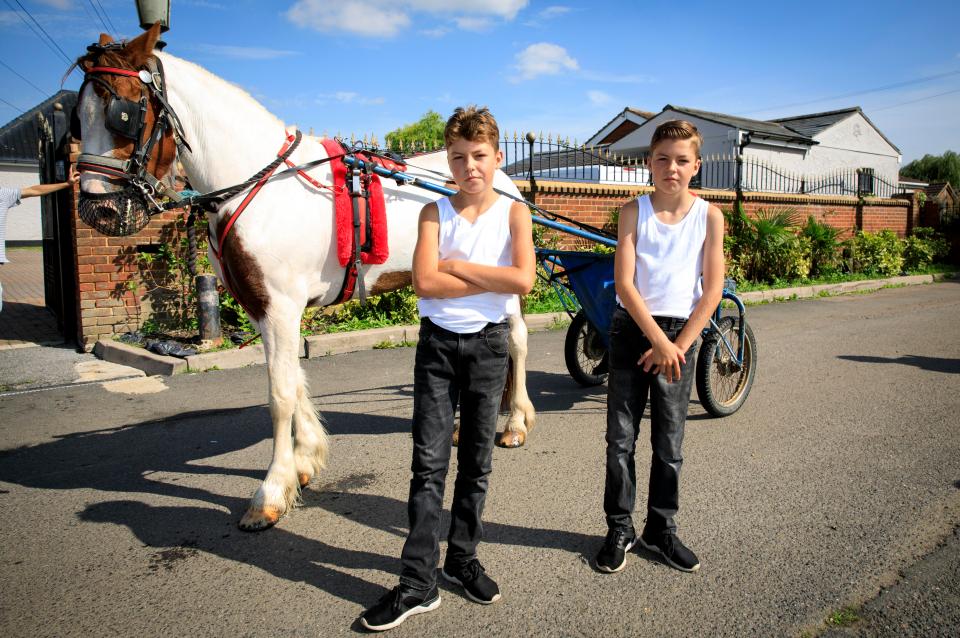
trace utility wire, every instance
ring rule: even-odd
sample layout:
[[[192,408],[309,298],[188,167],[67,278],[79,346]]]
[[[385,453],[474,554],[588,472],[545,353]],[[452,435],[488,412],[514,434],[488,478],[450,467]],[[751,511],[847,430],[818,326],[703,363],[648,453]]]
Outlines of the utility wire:
[[[96,0],[96,4],[99,6],[100,10],[106,19],[109,24],[115,36],[119,37],[119,32],[116,28],[112,22],[112,20],[103,7],[100,0]]]
[[[22,114],[26,112],[26,111],[12,104],[6,100],[2,98],[0,98],[0,102],[2,102],[8,106],[18,111]]]
[[[103,28],[105,32],[110,32],[111,30],[93,2],[92,0],[87,0],[88,3],[93,10],[95,15],[99,21]]]
[[[871,93],[883,91],[942,78],[960,74],[960,70],[956,70],[939,74],[932,75],[869,89],[843,94],[788,104],[784,104],[765,108],[742,112],[738,115],[743,115],[775,110],[785,108],[789,108],[833,100],[859,96]]]
[[[1,60],[0,59],[0,64],[25,82],[31,85],[35,89],[39,92],[46,97],[49,97],[49,94],[35,85],[28,79],[19,73],[17,71]]]
[[[22,15],[15,8],[10,2],[10,0],[5,0],[6,4],[10,7],[11,11],[15,13],[31,30],[53,53],[59,57],[60,55],[50,42],[42,36],[32,24]],[[71,62],[68,58],[66,62],[70,63]]]
[[[56,48],[68,64],[73,62],[71,59],[48,33],[43,28],[26,8],[21,4],[19,0],[14,0],[21,9],[36,25],[47,38]]]
[[[870,113],[894,108],[905,105],[920,102],[951,94],[960,92],[960,89],[955,89],[953,90],[921,98],[900,103],[879,108],[874,108],[870,109]]]

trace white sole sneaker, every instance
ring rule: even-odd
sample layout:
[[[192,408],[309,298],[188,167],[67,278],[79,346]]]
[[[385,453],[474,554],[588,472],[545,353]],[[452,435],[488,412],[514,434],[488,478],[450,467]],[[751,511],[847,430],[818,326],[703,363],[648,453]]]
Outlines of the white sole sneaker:
[[[692,573],[698,571],[700,567],[700,563],[699,562],[691,568],[684,567],[674,562],[668,557],[655,545],[650,545],[643,541],[642,537],[638,537],[641,546],[647,550],[652,552],[662,557],[667,564],[677,570],[688,573]]]
[[[620,565],[613,568],[603,566],[596,562],[597,569],[605,573],[614,573],[624,570],[627,560],[627,555],[637,542],[638,537],[635,537],[624,549],[624,558]]]
[[[496,602],[501,598],[501,594],[499,592],[490,600],[483,600],[474,596],[466,589],[461,581],[455,577],[447,573],[445,570],[441,569],[442,576],[450,583],[463,587],[463,591],[467,598],[476,603],[484,605],[492,604]]]
[[[382,625],[370,625],[364,617],[360,619],[362,626],[371,631],[386,631],[398,626],[411,616],[428,612],[433,610],[440,606],[441,600],[439,594],[436,599],[425,605],[422,604],[416,607],[413,607],[393,621]]]

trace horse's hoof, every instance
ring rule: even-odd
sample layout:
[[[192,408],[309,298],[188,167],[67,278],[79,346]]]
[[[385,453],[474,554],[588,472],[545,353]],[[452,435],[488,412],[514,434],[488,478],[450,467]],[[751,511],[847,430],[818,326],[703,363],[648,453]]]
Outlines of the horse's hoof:
[[[525,441],[525,433],[521,432],[514,432],[506,430],[499,437],[497,443],[498,446],[506,448],[518,448],[524,445]]]
[[[308,474],[304,473],[298,473],[298,481],[301,488],[306,487],[309,483],[312,477]]]
[[[260,531],[273,526],[280,520],[280,513],[278,509],[268,507],[261,509],[248,509],[238,524],[240,529],[246,531]]]

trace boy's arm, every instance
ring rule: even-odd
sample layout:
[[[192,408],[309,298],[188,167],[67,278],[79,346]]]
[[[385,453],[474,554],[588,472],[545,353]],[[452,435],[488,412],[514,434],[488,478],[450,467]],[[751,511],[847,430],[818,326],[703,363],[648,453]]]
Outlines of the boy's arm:
[[[439,211],[436,203],[429,203],[421,211],[418,224],[418,236],[414,251],[412,270],[412,281],[415,292],[420,298],[453,298],[482,293],[483,289],[455,276],[441,272],[438,268],[439,258]]]
[[[510,211],[510,226],[512,249],[512,264],[508,266],[493,266],[478,264],[462,260],[444,260],[439,263],[439,270],[471,283],[485,291],[501,293],[526,295],[532,289],[536,275],[535,266],[536,262],[532,237],[532,224],[530,214],[526,206],[519,202],[513,202]]]
[[[634,199],[623,206],[620,211],[618,225],[618,243],[615,255],[615,278],[616,290],[622,304],[650,342],[653,347],[644,353],[638,363],[648,372],[652,366],[655,373],[663,372],[669,382],[680,378],[680,365],[685,362],[685,349],[681,349],[669,339],[653,318],[635,284],[636,258],[636,230],[639,211],[638,201]]]
[[[39,184],[28,187],[21,190],[21,198],[31,197],[44,195],[58,191],[71,186],[77,181],[78,176],[74,168],[71,167],[67,182],[52,184]]]
[[[684,328],[676,339],[677,346],[685,351],[694,343],[709,320],[722,298],[724,271],[723,243],[724,221],[722,213],[716,206],[712,205],[708,207],[706,236],[704,242],[704,253],[702,283],[703,293]]]

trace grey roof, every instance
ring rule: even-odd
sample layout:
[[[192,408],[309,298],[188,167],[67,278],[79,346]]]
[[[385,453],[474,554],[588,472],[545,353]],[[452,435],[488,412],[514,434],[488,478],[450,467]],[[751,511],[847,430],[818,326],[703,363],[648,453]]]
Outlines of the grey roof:
[[[859,113],[883,138],[893,148],[899,153],[900,151],[865,114],[859,106],[855,106],[839,110],[774,119],[770,122],[781,123],[796,131],[812,138],[824,130],[853,115]]]
[[[784,125],[771,121],[756,120],[724,114],[699,110],[686,107],[668,104],[663,107],[663,111],[670,110],[700,118],[709,121],[741,129],[768,138],[797,142],[810,145],[817,144],[811,137]]]
[[[0,162],[22,164],[35,164],[38,159],[38,148],[37,113],[42,113],[51,119],[54,109],[54,104],[59,102],[63,105],[64,111],[68,116],[77,104],[77,95],[76,91],[62,90],[9,122],[0,129]]]
[[[648,120],[657,114],[655,113],[638,109],[631,107],[627,107],[612,118],[595,133],[586,139],[591,140],[598,136],[603,130],[617,119],[623,116],[628,112],[632,113],[646,120]]]

